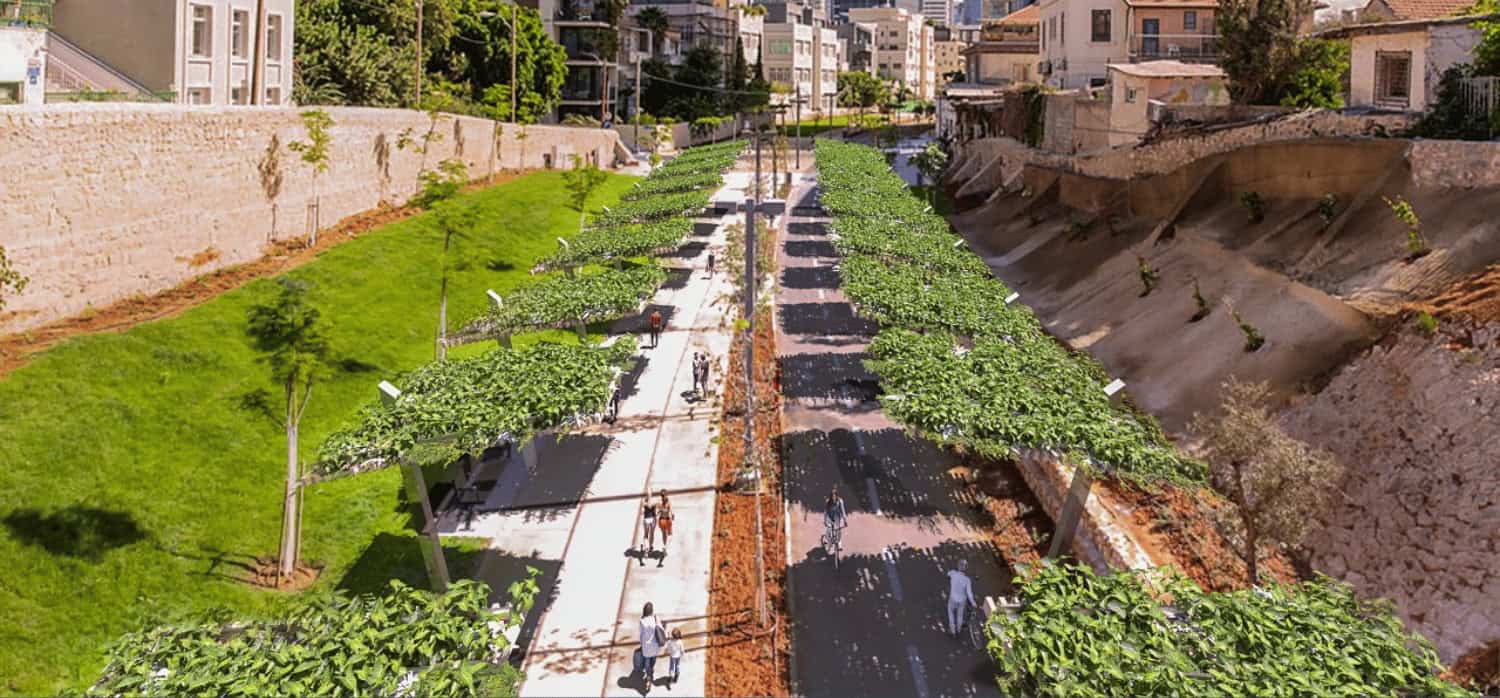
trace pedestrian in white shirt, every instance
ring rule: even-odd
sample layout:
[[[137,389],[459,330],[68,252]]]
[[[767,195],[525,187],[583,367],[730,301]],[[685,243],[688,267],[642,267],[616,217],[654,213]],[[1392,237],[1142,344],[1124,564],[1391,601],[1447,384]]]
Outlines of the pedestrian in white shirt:
[[[948,571],[950,586],[947,607],[950,632],[957,639],[964,623],[966,605],[975,604],[972,592],[972,582],[966,573],[967,569],[967,560],[960,560],[956,569]]]
[[[666,653],[669,658],[670,682],[674,684],[678,681],[681,661],[684,654],[684,649],[681,629],[674,627],[671,632],[671,638],[668,642],[666,648]]]
[[[642,669],[645,682],[645,690],[648,694],[654,681],[654,672],[655,662],[662,649],[666,639],[664,629],[654,614],[653,604],[648,602],[644,606],[640,622],[640,630],[639,634],[640,650],[643,662]]]

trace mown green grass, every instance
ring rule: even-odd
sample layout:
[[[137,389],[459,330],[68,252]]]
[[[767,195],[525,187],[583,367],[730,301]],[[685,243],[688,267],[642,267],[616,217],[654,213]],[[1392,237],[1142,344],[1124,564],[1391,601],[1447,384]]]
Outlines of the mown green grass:
[[[216,607],[257,614],[294,602],[296,597],[253,589],[234,579],[254,556],[271,554],[277,542],[285,464],[284,430],[276,419],[278,389],[244,335],[246,309],[273,292],[273,282],[261,279],[171,319],[136,327],[128,332],[81,337],[50,350],[0,381],[0,662],[0,692],[38,694],[90,685],[102,667],[106,643],[144,623]],[[313,296],[329,326],[334,358],[313,393],[301,430],[301,457],[310,459],[323,438],[375,395],[375,385],[433,359],[441,240],[425,215],[395,223],[331,250],[290,274],[314,282]],[[424,582],[409,514],[398,501],[399,473],[390,470],[319,484],[306,495],[304,558],[327,566],[316,588],[376,591],[391,577]],[[488,287],[502,292],[528,282],[530,266],[577,228],[559,173],[541,173],[463,197],[482,209],[478,231],[457,245],[457,268],[450,277],[449,316],[454,324],[483,310]],[[591,208],[613,203],[635,181],[632,177],[612,176],[591,201]],[[521,344],[541,338],[577,341],[570,330],[518,338]],[[259,390],[270,396],[269,407],[255,405]],[[487,343],[463,348],[468,354],[494,347]]]

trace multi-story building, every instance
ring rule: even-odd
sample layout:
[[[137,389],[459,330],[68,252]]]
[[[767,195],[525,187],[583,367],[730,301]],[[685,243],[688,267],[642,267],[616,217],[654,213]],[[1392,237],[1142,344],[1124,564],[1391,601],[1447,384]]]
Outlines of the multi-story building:
[[[772,83],[782,85],[792,94],[805,96],[813,94],[814,48],[815,28],[811,25],[787,22],[775,23],[768,21],[764,26],[763,40],[765,48],[762,59],[766,78]],[[788,103],[789,95],[773,95],[773,100]]]
[[[870,8],[893,7],[897,6],[897,0],[830,0],[831,4],[830,19],[836,24],[843,24],[849,22],[849,10],[859,8]],[[917,0],[907,0],[913,2]]]
[[[55,0],[48,46],[48,89],[60,92],[86,89],[131,92],[187,104],[210,105],[290,104],[293,80],[294,0]]]
[[[804,108],[810,107],[815,111],[820,111],[832,102],[837,93],[837,74],[847,69],[847,63],[843,58],[838,35],[835,29],[824,26],[814,27],[814,51],[813,84],[810,98]]]
[[[984,23],[979,40],[964,50],[966,82],[984,85],[1003,85],[1037,81],[1037,67],[1039,60],[1038,6],[1030,5],[998,21]]]
[[[847,64],[847,70],[873,73],[875,68],[874,56],[876,27],[872,24],[847,22],[836,26],[837,35],[843,46]]]
[[[935,40],[935,73],[937,77],[937,85],[940,87],[950,81],[949,78],[954,74],[964,74],[966,70],[966,62],[962,52],[968,47],[966,43],[955,39]]]
[[[1040,20],[1041,71],[1048,84],[1066,89],[1102,86],[1108,81],[1108,64],[1169,59],[1200,63],[1217,63],[1219,59],[1215,20],[1216,0],[1042,0],[1039,4]]]
[[[892,81],[911,90],[917,99],[931,99],[935,93],[935,52],[933,28],[926,24],[923,17],[909,12],[903,8],[854,8],[849,11],[850,20],[875,25],[875,54],[876,76],[884,80]]]
[[[44,2],[12,0],[0,0],[0,105],[17,104],[39,105],[43,103],[46,89],[47,29],[52,10],[50,0]]]
[[[956,19],[956,8],[954,0],[920,0],[918,13],[935,24],[944,26],[954,24]]]

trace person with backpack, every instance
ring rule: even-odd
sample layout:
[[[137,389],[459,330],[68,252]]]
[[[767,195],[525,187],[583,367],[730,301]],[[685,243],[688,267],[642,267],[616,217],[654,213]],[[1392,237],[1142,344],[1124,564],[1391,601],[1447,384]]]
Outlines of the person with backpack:
[[[659,310],[654,310],[649,318],[649,332],[651,340],[651,348],[658,347],[660,334],[662,329],[663,319]]]
[[[641,658],[641,669],[645,685],[645,692],[649,693],[654,681],[654,674],[655,662],[663,647],[666,643],[666,635],[665,630],[654,613],[654,605],[648,601],[644,606],[639,625],[639,651]]]

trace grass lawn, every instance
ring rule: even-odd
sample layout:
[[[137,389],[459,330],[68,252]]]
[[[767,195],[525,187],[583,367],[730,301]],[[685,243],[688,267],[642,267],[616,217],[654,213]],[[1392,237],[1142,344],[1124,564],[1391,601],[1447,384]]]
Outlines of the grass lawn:
[[[269,612],[297,598],[250,588],[235,579],[249,559],[275,552],[286,458],[284,430],[253,396],[266,390],[274,412],[280,392],[244,335],[246,309],[272,292],[273,282],[261,279],[174,318],[136,327],[125,333],[81,337],[52,349],[0,381],[0,617],[0,692],[40,694],[87,686],[97,677],[108,642],[143,623],[223,605],[243,613]],[[374,386],[433,359],[441,240],[424,215],[398,222],[333,249],[291,274],[314,282],[313,296],[330,327],[334,359],[315,389],[301,431],[301,457],[311,458],[324,437],[376,395]],[[304,558],[327,565],[316,588],[379,591],[392,576],[425,584],[409,515],[399,503],[400,475],[394,469],[320,484],[306,495]],[[503,292],[528,282],[531,264],[576,230],[577,214],[567,209],[561,173],[539,173],[463,197],[482,208],[479,231],[458,244],[459,267],[450,277],[449,316],[454,325],[484,309],[487,287]],[[613,174],[591,202],[593,208],[615,202],[635,178]],[[558,341],[577,341],[572,331],[545,333]],[[487,343],[464,348],[468,354],[494,347]],[[474,544],[455,542],[460,557]]]

